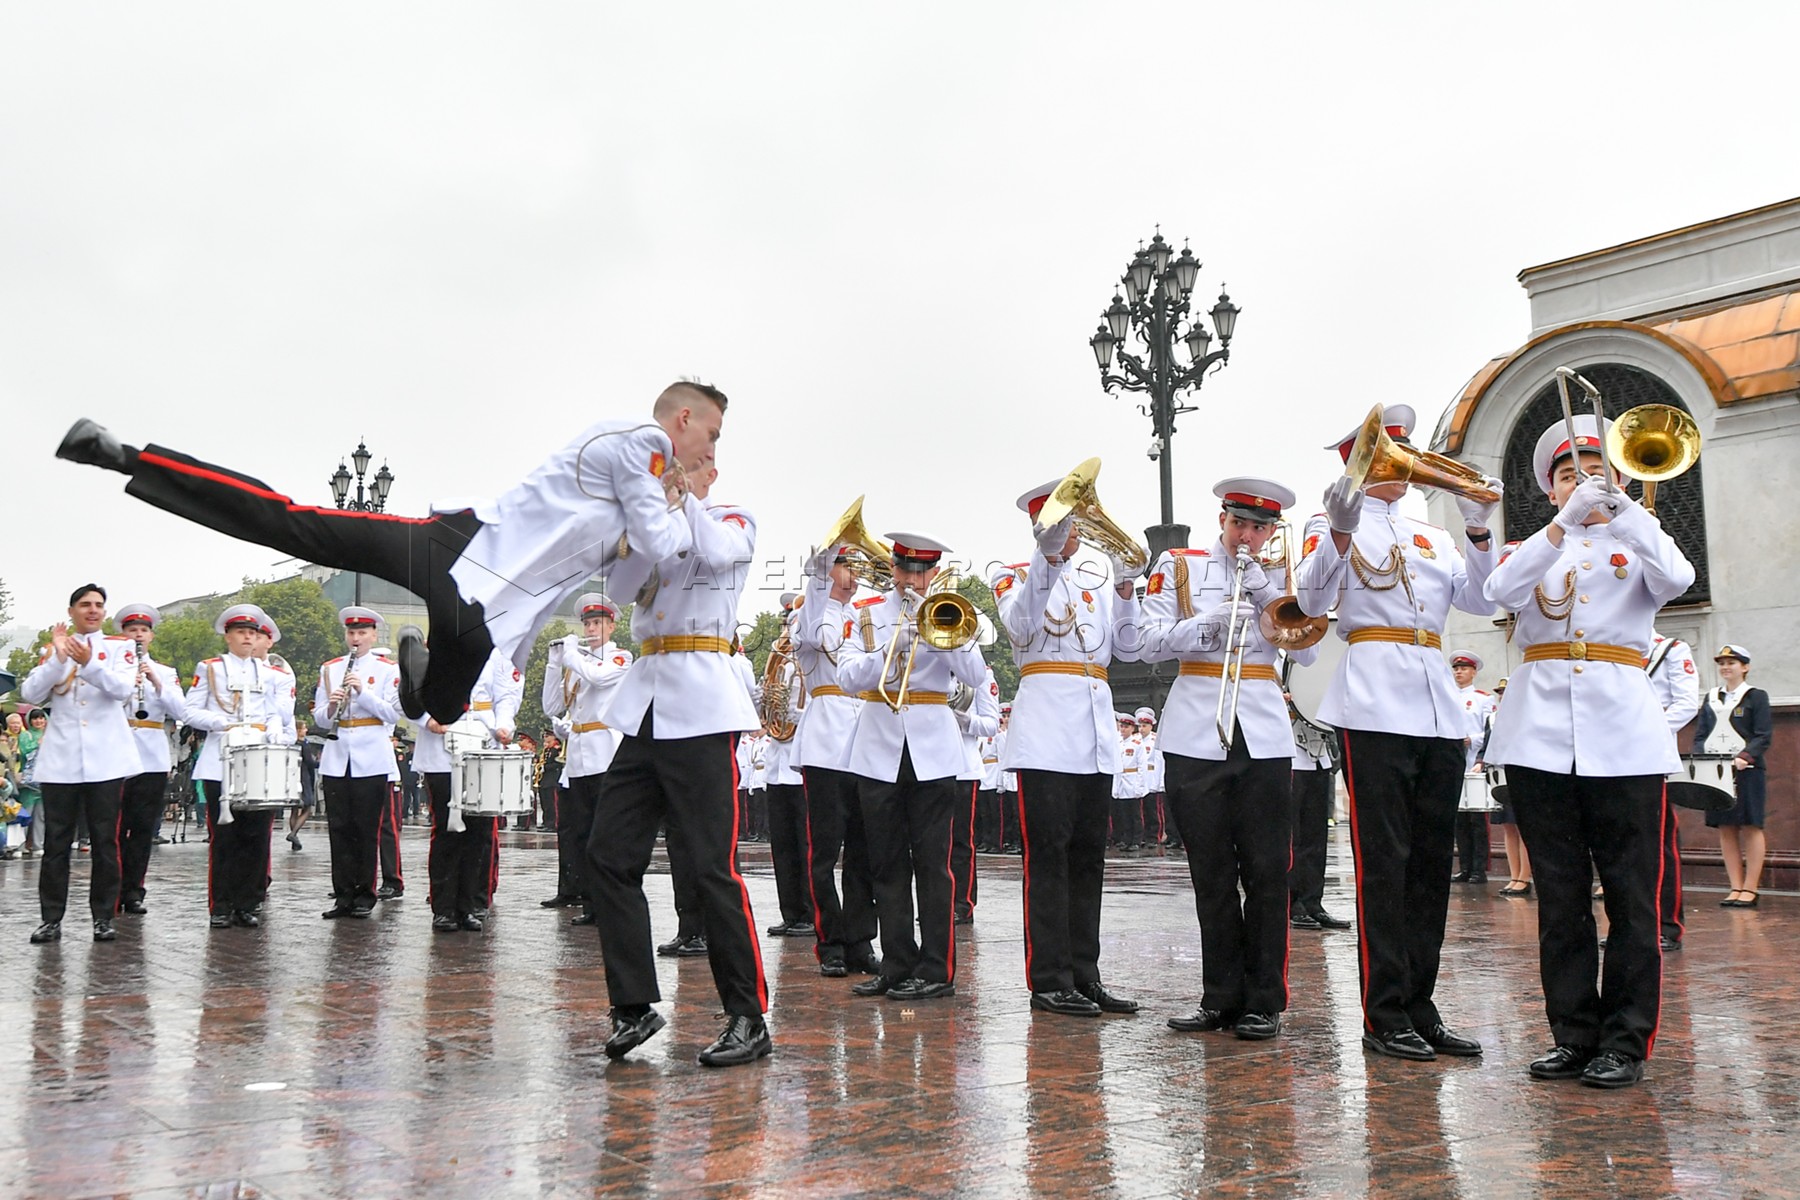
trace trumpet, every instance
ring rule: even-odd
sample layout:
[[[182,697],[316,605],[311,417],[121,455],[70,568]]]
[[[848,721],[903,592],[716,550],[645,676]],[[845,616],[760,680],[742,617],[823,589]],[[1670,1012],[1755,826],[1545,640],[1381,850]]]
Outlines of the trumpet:
[[[869,534],[862,518],[863,496],[859,495],[833,525],[821,543],[828,550],[837,547],[853,548],[855,553],[848,556],[847,565],[856,579],[873,590],[885,591],[893,586],[890,546]]]
[[[1481,473],[1444,455],[1400,445],[1387,434],[1383,422],[1383,406],[1377,403],[1371,410],[1360,429],[1346,464],[1345,473],[1354,489],[1362,489],[1397,482],[1410,483],[1434,488],[1487,504],[1497,503],[1500,494],[1488,487]]]
[[[1604,439],[1605,449],[1619,472],[1642,483],[1642,507],[1654,514],[1657,483],[1683,475],[1700,457],[1702,440],[1697,425],[1688,413],[1671,405],[1646,404],[1627,410],[1610,425]]]
[[[1111,519],[1100,504],[1095,485],[1102,461],[1096,456],[1080,463],[1064,477],[1044,503],[1035,521],[1040,528],[1050,529],[1072,514],[1075,531],[1081,541],[1116,559],[1133,573],[1141,572],[1150,559],[1147,550]]]
[[[1258,618],[1259,628],[1264,638],[1278,649],[1288,650],[1304,649],[1315,645],[1324,638],[1330,627],[1328,616],[1309,617],[1300,607],[1296,597],[1294,531],[1291,523],[1282,520],[1275,537],[1281,539],[1279,561],[1285,576],[1285,595],[1265,606]],[[1262,560],[1266,567],[1272,567],[1277,560],[1266,543]]]
[[[1236,725],[1243,661],[1249,638],[1250,621],[1247,617],[1240,620],[1235,610],[1244,598],[1244,576],[1253,559],[1248,548],[1241,544],[1237,547],[1231,602],[1234,610],[1228,631],[1220,690],[1216,707],[1215,726],[1222,748],[1230,752],[1233,729]]]
[[[959,648],[977,636],[979,631],[978,612],[970,601],[955,590],[956,582],[953,572],[946,571],[935,577],[914,610],[909,610],[905,597],[911,593],[902,594],[902,617],[897,621],[883,658],[882,674],[877,690],[881,698],[896,713],[907,703],[910,682],[920,639],[936,649],[947,650]],[[896,691],[889,692],[887,681],[894,671],[903,630],[910,624],[915,628],[916,636],[909,646]]]

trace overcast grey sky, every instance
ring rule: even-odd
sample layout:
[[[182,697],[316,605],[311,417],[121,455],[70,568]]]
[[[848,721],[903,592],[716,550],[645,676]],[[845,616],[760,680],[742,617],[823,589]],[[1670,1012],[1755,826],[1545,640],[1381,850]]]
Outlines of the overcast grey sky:
[[[730,392],[718,492],[759,515],[761,554],[798,556],[859,491],[874,527],[931,531],[980,561],[1024,555],[1030,536],[1010,501],[1025,486],[1100,454],[1105,504],[1132,529],[1157,519],[1147,420],[1099,390],[1087,339],[1133,249],[1155,226],[1202,257],[1206,302],[1224,281],[1244,311],[1229,367],[1210,381],[1175,441],[1178,516],[1210,527],[1212,481],[1231,472],[1265,473],[1295,486],[1309,512],[1337,466],[1319,447],[1379,400],[1413,402],[1427,427],[1474,370],[1527,335],[1521,267],[1800,194],[1793,150],[1795,4],[1562,3],[1240,4],[594,5],[590,4],[10,5],[0,12],[0,394],[11,520],[0,557],[18,621],[47,624],[75,584],[97,578],[119,599],[167,600],[271,575],[277,554],[182,523],[123,495],[121,478],[51,458],[70,420],[93,415],[130,442],[156,441],[253,473],[305,502],[329,503],[327,476],[362,436],[399,476],[389,508],[413,514],[437,497],[501,491],[592,420],[642,414],[663,382],[696,373]]]

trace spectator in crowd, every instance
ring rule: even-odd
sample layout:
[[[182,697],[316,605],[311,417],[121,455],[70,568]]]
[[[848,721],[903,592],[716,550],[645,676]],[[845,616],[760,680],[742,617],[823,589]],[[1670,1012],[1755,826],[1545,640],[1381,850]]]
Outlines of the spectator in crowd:
[[[20,775],[20,823],[26,826],[26,840],[21,853],[26,858],[32,858],[43,847],[43,834],[41,821],[41,793],[35,784],[33,762],[47,727],[48,715],[42,708],[32,708],[25,720],[25,728],[17,738]]]
[[[301,749],[300,772],[301,804],[289,814],[289,828],[286,838],[292,852],[298,852],[303,848],[299,833],[316,809],[318,770],[324,743],[322,735],[312,734],[305,719],[296,717],[296,738]]]

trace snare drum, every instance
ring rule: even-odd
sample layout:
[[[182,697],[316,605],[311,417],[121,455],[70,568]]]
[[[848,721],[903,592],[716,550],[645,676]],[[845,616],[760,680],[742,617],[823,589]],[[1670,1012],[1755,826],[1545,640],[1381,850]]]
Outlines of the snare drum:
[[[487,816],[527,812],[534,806],[530,787],[532,756],[521,750],[479,750],[462,753],[452,761],[450,791],[463,813]]]
[[[227,746],[224,757],[223,799],[237,810],[277,810],[299,805],[301,798],[301,747],[297,745],[265,745]]]
[[[1464,812],[1489,812],[1496,811],[1502,806],[1491,797],[1487,773],[1480,771],[1465,772],[1463,779],[1459,811]]]
[[[485,726],[471,716],[465,716],[446,728],[443,735],[445,752],[453,757],[470,752],[480,751],[485,747],[489,735]]]
[[[1489,765],[1485,769],[1489,795],[1496,809],[1506,806],[1509,802],[1504,766]]]
[[[1665,778],[1670,803],[1681,807],[1703,811],[1728,811],[1737,805],[1736,773],[1733,764],[1736,755],[1691,754],[1682,756],[1682,767]]]

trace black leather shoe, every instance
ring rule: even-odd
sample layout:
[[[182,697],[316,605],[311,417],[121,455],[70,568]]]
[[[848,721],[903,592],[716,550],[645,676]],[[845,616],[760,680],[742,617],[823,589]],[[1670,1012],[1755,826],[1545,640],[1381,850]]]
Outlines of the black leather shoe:
[[[109,942],[115,940],[116,932],[112,920],[108,918],[101,918],[93,922],[93,939],[97,942]]]
[[[1466,870],[1453,874],[1450,881],[1453,883],[1467,883],[1471,882],[1471,873]]]
[[[540,906],[549,909],[575,906],[579,901],[578,897],[563,895],[559,894],[549,899],[540,902]]]
[[[1032,992],[1030,998],[1030,1007],[1035,1010],[1070,1016],[1097,1017],[1101,1014],[1101,1006],[1078,991],[1071,989],[1051,992]]]
[[[764,1019],[760,1016],[735,1015],[730,1018],[724,1031],[717,1040],[697,1055],[699,1065],[710,1067],[725,1067],[745,1064],[767,1056],[772,1052],[772,1043]]]
[[[1238,1018],[1238,1014],[1229,1014],[1216,1010],[1202,1008],[1187,1016],[1169,1018],[1166,1023],[1172,1029],[1184,1032],[1209,1032],[1229,1028],[1235,1025]]]
[[[1140,1007],[1138,1002],[1112,994],[1099,980],[1080,986],[1077,990],[1084,996],[1095,1003],[1104,1013],[1127,1014],[1136,1013]]]
[[[850,990],[856,996],[881,996],[887,994],[897,981],[890,980],[884,976],[878,974],[873,977],[851,986]]]
[[[1347,930],[1352,928],[1353,923],[1349,920],[1334,916],[1323,909],[1319,909],[1311,914],[1312,918],[1321,928],[1329,930]]]
[[[1278,1014],[1269,1013],[1247,1012],[1233,1026],[1233,1032],[1238,1038],[1246,1040],[1268,1040],[1276,1037],[1280,1029],[1280,1019]]]
[[[684,939],[678,935],[677,937],[656,947],[656,955],[664,957],[676,957]]]
[[[1640,1082],[1643,1074],[1643,1061],[1615,1051],[1601,1051],[1590,1060],[1580,1076],[1580,1082],[1587,1086],[1610,1089],[1623,1088]]]
[[[148,911],[142,900],[129,900],[124,902],[122,908],[123,912],[130,915],[145,915]]]
[[[1419,1032],[1424,1041],[1437,1053],[1457,1057],[1476,1057],[1482,1055],[1482,1048],[1477,1041],[1461,1036],[1440,1023]]]
[[[438,915],[433,917],[431,927],[434,932],[445,933],[451,933],[458,932],[460,928],[457,918],[446,915]]]
[[[1487,873],[1484,871],[1472,871],[1470,874],[1470,882],[1479,885],[1484,885],[1489,882]]]
[[[618,1060],[648,1040],[666,1026],[666,1020],[652,1008],[647,1008],[643,1014],[632,1018],[624,1015],[616,1007],[612,1010],[613,1032],[603,1047],[607,1056]]]
[[[351,907],[338,905],[321,913],[321,919],[330,920],[355,917],[356,913]]]
[[[569,922],[571,926],[586,927],[596,925],[596,918],[594,914],[584,912],[573,917]]]
[[[828,957],[820,961],[820,972],[822,976],[834,978],[846,977],[848,973],[848,968],[845,961],[840,957]]]
[[[777,937],[787,936],[791,927],[790,923],[784,922],[767,927],[765,932],[768,936]]]
[[[675,952],[675,957],[694,957],[707,956],[709,952],[708,944],[705,936],[696,934],[681,940]]]
[[[872,954],[859,957],[847,956],[845,962],[847,970],[851,973],[878,976],[881,972],[881,961]]]
[[[1384,1055],[1412,1061],[1430,1061],[1435,1059],[1436,1055],[1431,1046],[1414,1029],[1406,1028],[1377,1034],[1365,1033],[1362,1038],[1362,1044],[1365,1049]]]
[[[400,696],[402,709],[408,717],[417,720],[425,714],[422,686],[428,669],[429,657],[424,634],[417,626],[409,624],[401,627],[396,633],[396,660],[400,675]]]
[[[50,921],[42,924],[31,934],[29,940],[31,944],[45,944],[61,941],[61,921]]]
[[[974,914],[972,909],[960,909],[954,914],[953,923],[961,927],[974,924]]]
[[[390,900],[402,898],[404,894],[402,890],[396,889],[389,885],[383,885],[377,892],[377,898],[381,900]]]
[[[1680,950],[1682,946],[1681,942],[1677,939],[1664,936],[1659,941],[1660,948],[1664,953],[1668,952]]]
[[[229,913],[212,913],[209,918],[209,924],[210,928],[217,929],[228,928],[231,923],[231,918]],[[325,916],[331,916],[328,912]]]
[[[1592,1049],[1567,1045],[1557,1045],[1547,1054],[1531,1062],[1528,1067],[1528,1074],[1533,1078],[1543,1080],[1573,1079],[1580,1077],[1594,1055]]]
[[[1322,929],[1321,924],[1312,915],[1302,912],[1297,912],[1290,916],[1290,926],[1297,929],[1316,931]]]
[[[55,453],[58,458],[78,463],[96,466],[126,474],[132,474],[139,452],[134,448],[122,445],[110,432],[91,419],[81,418],[71,426]]]
[[[464,913],[459,920],[459,926],[462,930],[470,932],[481,932],[484,927],[484,920],[472,913]]]
[[[261,920],[252,912],[245,910],[239,910],[232,913],[231,920],[234,925],[247,928],[258,928]]]
[[[811,922],[799,921],[788,925],[785,937],[816,939],[816,928]]]
[[[374,909],[372,905],[366,907],[360,906],[353,906],[346,915],[354,919],[364,920],[368,919],[373,915]]]
[[[951,982],[928,981],[916,978],[912,978],[896,984],[889,989],[887,994],[889,999],[911,1001],[951,997],[955,995],[955,985]]]

